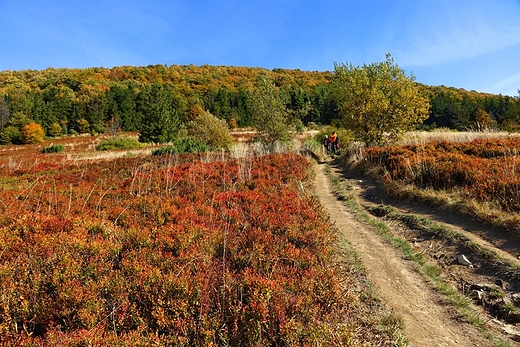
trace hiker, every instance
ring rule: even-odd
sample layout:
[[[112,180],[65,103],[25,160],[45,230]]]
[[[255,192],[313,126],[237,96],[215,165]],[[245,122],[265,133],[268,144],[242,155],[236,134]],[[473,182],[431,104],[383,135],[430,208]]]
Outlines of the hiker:
[[[323,142],[325,149],[327,153],[329,153],[330,147],[330,140],[327,134],[326,136],[325,134],[324,143]]]
[[[336,133],[337,132],[333,131],[329,138],[330,143],[334,154],[337,154],[337,152],[339,148],[339,138]]]

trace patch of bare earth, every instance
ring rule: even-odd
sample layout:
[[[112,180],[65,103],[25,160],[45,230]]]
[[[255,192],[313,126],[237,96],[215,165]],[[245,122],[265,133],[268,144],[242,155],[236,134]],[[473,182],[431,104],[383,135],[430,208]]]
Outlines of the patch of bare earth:
[[[402,318],[404,325],[403,329],[410,346],[494,346],[493,342],[485,337],[483,333],[466,321],[450,303],[444,295],[438,292],[428,280],[416,270],[412,261],[406,260],[401,252],[397,250],[370,226],[358,220],[355,213],[333,195],[330,183],[324,172],[324,164],[316,164],[315,169],[316,177],[315,182],[317,194],[330,218],[354,249],[366,269],[368,278],[387,308]],[[382,217],[374,217],[386,222],[394,235],[407,239],[418,249],[423,251],[428,260],[442,268],[444,278],[462,292],[469,294],[470,286],[475,291],[475,285],[494,286],[498,283],[508,295],[516,290],[516,286],[508,281],[507,274],[498,273],[476,254],[458,245],[436,237],[418,228],[414,228],[397,220],[389,220]],[[490,249],[512,261],[518,262],[515,252],[519,249],[509,240],[497,238],[497,234],[486,233],[478,223],[447,215],[421,205],[408,202],[384,201],[384,205],[394,203],[394,208],[405,213],[421,214],[468,236],[472,242]],[[334,174],[342,178],[351,189],[354,196],[360,206],[367,209],[382,203],[381,193],[373,183],[361,177],[357,177],[336,162],[329,162]],[[476,307],[487,329],[511,345],[516,345],[515,325],[499,319],[484,308],[486,302],[482,302],[480,307],[476,301]],[[457,262],[457,257],[462,251],[472,263],[472,267],[461,265]]]

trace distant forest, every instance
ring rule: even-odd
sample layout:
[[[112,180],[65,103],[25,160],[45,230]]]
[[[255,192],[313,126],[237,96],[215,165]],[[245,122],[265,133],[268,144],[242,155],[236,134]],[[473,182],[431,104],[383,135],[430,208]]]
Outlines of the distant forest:
[[[253,68],[249,67],[174,65],[155,65],[144,67],[125,66],[110,68],[58,69],[11,71],[0,71],[0,144],[11,138],[9,134],[30,122],[39,123],[43,128],[47,136],[92,132],[103,132],[112,128],[124,131],[138,131],[151,119],[150,108],[163,105],[173,111],[182,123],[192,120],[205,110],[226,121],[232,126],[247,127],[251,125],[250,98],[258,77],[262,75],[267,76],[274,84],[290,116],[298,118],[306,125],[312,122],[318,124],[333,124],[338,117],[336,105],[329,95],[329,84],[334,72],[309,72],[298,70]],[[520,130],[520,98],[489,94],[442,86],[417,85],[430,97],[431,108],[429,117],[421,126],[426,129],[442,127],[460,130],[494,128],[511,131]]]

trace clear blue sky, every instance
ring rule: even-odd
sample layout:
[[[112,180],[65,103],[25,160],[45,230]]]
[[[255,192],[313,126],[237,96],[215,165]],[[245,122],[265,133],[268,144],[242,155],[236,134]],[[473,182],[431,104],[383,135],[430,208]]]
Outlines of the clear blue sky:
[[[176,65],[196,64],[298,69],[310,71],[333,71],[335,62],[360,65],[384,61],[386,52],[392,54],[396,63],[409,74],[413,72],[417,81],[429,85],[442,85],[498,94],[517,96],[520,88],[520,0],[302,0],[138,0],[0,0],[0,70],[15,70],[57,68],[111,67],[124,65],[143,66],[154,64]]]

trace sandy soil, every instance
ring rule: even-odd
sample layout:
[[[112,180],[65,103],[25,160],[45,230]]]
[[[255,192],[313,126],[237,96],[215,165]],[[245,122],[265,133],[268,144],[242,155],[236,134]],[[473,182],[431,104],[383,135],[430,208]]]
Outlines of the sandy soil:
[[[389,310],[401,317],[404,322],[404,333],[408,340],[410,346],[493,346],[492,342],[484,337],[475,327],[463,321],[453,307],[448,304],[445,297],[437,292],[427,280],[420,275],[414,267],[412,262],[404,259],[402,253],[398,253],[395,249],[369,226],[357,220],[354,213],[332,194],[329,181],[323,171],[324,164],[315,164],[315,183],[317,195],[331,219],[355,250],[366,269],[368,278]],[[363,193],[367,188],[359,185],[357,197],[362,200]],[[345,175],[341,168],[337,166],[331,166],[337,175]],[[353,185],[362,181],[356,179],[352,179]]]

